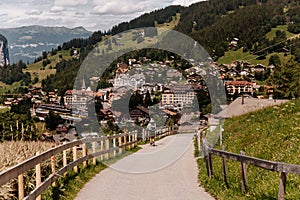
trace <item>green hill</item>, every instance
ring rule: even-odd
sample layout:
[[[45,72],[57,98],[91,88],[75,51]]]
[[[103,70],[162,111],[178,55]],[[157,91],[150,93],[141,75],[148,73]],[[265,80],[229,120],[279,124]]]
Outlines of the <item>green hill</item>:
[[[55,74],[56,72],[56,65],[62,61],[63,59],[66,60],[71,60],[72,58],[72,56],[70,56],[70,51],[68,50],[60,50],[62,51],[58,51],[57,54],[53,55],[48,54],[47,58],[50,62],[44,66],[43,63],[45,60],[45,59],[35,63],[29,64],[27,68],[27,69],[22,70],[25,72],[29,72],[30,73],[33,80],[34,80],[35,77],[38,77],[38,82],[33,85],[37,86],[41,86],[41,81],[45,79],[52,74]]]
[[[300,99],[282,105],[269,108],[263,110],[226,120],[225,123],[223,143],[227,151],[237,153],[244,151],[247,155],[267,160],[296,164],[300,165]],[[219,199],[277,199],[280,174],[251,166],[247,166],[248,191],[246,195],[241,192],[240,177],[240,163],[227,160],[227,164],[228,188],[222,181],[222,166],[220,157],[214,157],[213,161],[214,171],[214,176],[211,180],[207,178],[205,166],[203,160],[199,160],[200,170],[200,180],[207,190]],[[286,194],[286,199],[300,199],[300,176],[292,175],[288,175],[287,181]]]

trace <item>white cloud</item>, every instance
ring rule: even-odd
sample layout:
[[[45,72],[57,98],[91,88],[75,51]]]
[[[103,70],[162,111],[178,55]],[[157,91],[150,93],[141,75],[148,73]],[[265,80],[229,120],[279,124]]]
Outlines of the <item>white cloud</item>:
[[[7,16],[9,14],[5,13],[0,13],[0,17]]]
[[[77,11],[75,14],[77,16],[84,16],[85,14],[86,13],[82,12]]]
[[[40,15],[44,12],[39,10],[33,9],[29,11],[25,14],[32,15]]]
[[[66,9],[64,7],[60,6],[53,6],[50,10],[50,12],[58,13],[63,11]]]
[[[88,0],[78,0],[80,1],[76,0],[55,0],[54,3],[55,6],[59,6],[64,7],[70,6],[74,7],[80,5],[86,5],[88,2]]]
[[[189,6],[190,5],[194,3],[200,2],[201,1],[205,1],[203,0],[174,0],[172,4],[175,5]]]
[[[133,2],[123,1],[107,1],[102,3],[98,3],[93,9],[92,14],[100,14],[100,15],[104,14],[117,15],[121,14],[122,15],[131,14],[144,11],[145,10],[145,6],[140,4],[139,2],[134,0]]]

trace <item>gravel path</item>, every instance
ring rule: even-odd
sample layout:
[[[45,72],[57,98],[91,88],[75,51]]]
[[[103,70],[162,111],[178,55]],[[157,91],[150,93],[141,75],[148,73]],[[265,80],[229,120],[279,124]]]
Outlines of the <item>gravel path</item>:
[[[197,176],[198,172],[197,165],[193,156],[192,134],[186,134],[167,137],[157,142],[157,146],[153,147],[149,145],[142,146],[140,151],[121,160],[104,170],[93,178],[78,194],[76,200],[151,200],[207,200],[214,199],[200,187],[197,181]]]

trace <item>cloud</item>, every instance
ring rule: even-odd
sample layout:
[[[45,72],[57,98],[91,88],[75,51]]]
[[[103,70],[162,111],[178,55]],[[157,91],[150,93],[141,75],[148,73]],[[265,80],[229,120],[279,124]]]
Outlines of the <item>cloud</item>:
[[[77,16],[84,16],[85,14],[86,13],[82,12],[77,11],[75,14]]]
[[[9,14],[5,13],[0,13],[0,17],[7,16]]]
[[[25,14],[32,15],[40,15],[44,12],[39,10],[33,9],[29,11]]]
[[[54,3],[55,6],[68,7],[68,6],[75,7],[79,5],[86,5],[88,2],[88,0],[78,0],[80,1],[76,0],[55,0]]]
[[[94,14],[105,15],[103,14],[118,15],[122,15],[131,14],[139,12],[143,12],[145,10],[145,6],[136,1],[130,2],[126,1],[110,1],[101,4],[94,7],[92,12],[90,13]]]
[[[50,10],[50,12],[57,13],[61,12],[65,10],[65,8],[61,6],[53,6]]]
[[[172,4],[175,5],[189,6],[194,3],[196,3],[202,1],[206,1],[204,0],[174,0]]]

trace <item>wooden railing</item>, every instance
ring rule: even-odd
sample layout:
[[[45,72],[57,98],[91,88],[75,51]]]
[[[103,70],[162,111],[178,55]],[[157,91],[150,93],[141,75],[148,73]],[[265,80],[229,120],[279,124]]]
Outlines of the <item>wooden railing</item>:
[[[96,158],[100,156],[102,160],[103,159],[108,159],[111,157],[116,157],[116,155],[122,153],[126,148],[130,149],[137,145],[138,140],[136,131],[131,133],[109,136],[107,137],[91,138],[73,141],[56,147],[35,156],[19,164],[0,173],[0,186],[1,186],[7,183],[11,180],[18,177],[18,199],[26,199],[30,200],[37,199],[41,199],[41,194],[52,184],[60,177],[67,173],[71,169],[73,168],[74,172],[78,173],[78,165],[83,164],[83,168],[86,168],[88,164],[88,161],[92,159],[92,163],[96,166]],[[34,168],[35,168],[36,178],[36,188],[32,191],[25,197],[24,188],[24,173]],[[50,159],[51,165],[52,174],[47,177],[42,183],[41,180],[41,164]],[[63,167],[59,169],[55,169],[56,163],[56,156],[62,153],[63,159]],[[72,152],[74,161],[67,163],[67,151]],[[82,157],[78,158],[78,148],[81,147],[80,151],[82,151]],[[92,152],[88,152],[87,144],[91,144],[92,148]],[[97,151],[97,145],[99,150],[101,151]]]
[[[256,158],[254,157],[246,156],[244,152],[241,152],[241,154],[237,154],[228,152],[226,152],[224,146],[222,150],[218,150],[208,147],[204,142],[204,149],[203,149],[205,157],[204,158],[206,163],[207,175],[211,178],[213,174],[213,158],[212,160],[213,155],[217,156],[222,157],[222,166],[223,180],[227,186],[226,167],[226,159],[236,161],[241,163],[241,186],[243,191],[247,191],[247,175],[246,164],[255,166],[264,169],[276,172],[280,172],[280,179],[278,195],[278,200],[283,200],[285,195],[287,178],[287,174],[293,174],[300,175],[300,165],[296,165],[279,162],[275,162]]]

